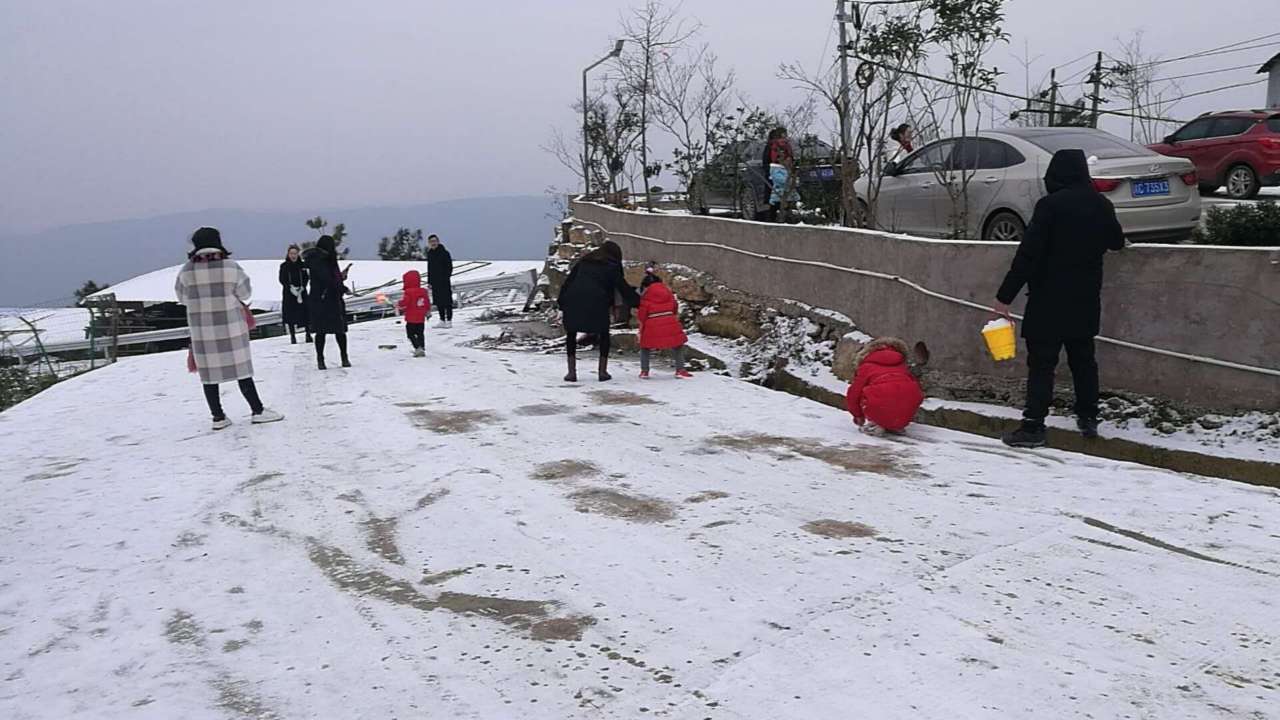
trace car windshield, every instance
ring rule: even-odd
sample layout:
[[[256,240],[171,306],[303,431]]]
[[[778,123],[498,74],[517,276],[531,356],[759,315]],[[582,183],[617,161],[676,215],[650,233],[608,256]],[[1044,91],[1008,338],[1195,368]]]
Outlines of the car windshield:
[[[1103,133],[1070,132],[1057,134],[1038,134],[1025,137],[1025,139],[1052,154],[1065,149],[1080,149],[1088,156],[1095,156],[1100,159],[1158,155],[1154,151],[1111,135]]]

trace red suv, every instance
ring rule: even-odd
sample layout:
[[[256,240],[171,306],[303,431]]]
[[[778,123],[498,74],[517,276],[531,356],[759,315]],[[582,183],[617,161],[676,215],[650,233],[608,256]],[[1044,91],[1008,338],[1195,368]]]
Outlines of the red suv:
[[[1235,199],[1251,199],[1257,195],[1261,187],[1280,185],[1280,111],[1234,111],[1206,114],[1194,120],[1150,148],[1160,154],[1192,160],[1196,166],[1202,194],[1210,194],[1225,185],[1229,196]]]

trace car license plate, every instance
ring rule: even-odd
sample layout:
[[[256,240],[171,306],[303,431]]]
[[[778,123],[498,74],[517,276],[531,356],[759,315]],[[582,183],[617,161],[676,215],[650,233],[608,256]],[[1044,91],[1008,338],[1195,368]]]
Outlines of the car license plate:
[[[1132,196],[1136,198],[1165,195],[1170,195],[1170,182],[1166,179],[1161,180],[1143,181],[1136,181],[1132,183]]]
[[[826,167],[828,168],[820,168],[821,177],[824,179],[833,179],[835,176],[835,172],[834,168]]]

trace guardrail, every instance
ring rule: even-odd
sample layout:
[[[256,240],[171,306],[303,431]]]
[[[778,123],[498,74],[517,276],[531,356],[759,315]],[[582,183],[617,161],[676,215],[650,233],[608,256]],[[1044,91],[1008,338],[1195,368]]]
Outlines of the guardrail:
[[[460,306],[504,304],[513,302],[522,295],[526,305],[536,290],[538,271],[531,268],[529,271],[473,280],[460,279],[454,283],[453,288],[460,298]],[[347,298],[346,313],[357,315],[374,311],[380,307],[386,307],[402,296],[402,290],[397,287],[382,287],[369,289]],[[183,327],[149,331],[119,335],[116,345],[122,347],[181,340],[189,337],[189,327]],[[91,340],[84,340],[43,344],[43,350],[47,355],[91,350]],[[261,327],[281,324],[281,312],[274,311],[254,315],[256,324]],[[20,357],[39,354],[40,350],[36,346],[16,347],[14,353]],[[385,298],[385,303],[379,303],[379,294]]]

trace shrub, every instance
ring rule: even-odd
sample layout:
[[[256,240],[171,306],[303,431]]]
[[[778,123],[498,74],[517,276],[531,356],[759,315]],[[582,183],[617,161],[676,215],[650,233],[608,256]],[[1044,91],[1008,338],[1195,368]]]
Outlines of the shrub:
[[[1280,247],[1280,205],[1272,200],[1253,203],[1241,203],[1231,207],[1209,207],[1204,227],[1196,230],[1194,241],[1198,244],[1246,247]]]
[[[33,373],[26,367],[14,365],[0,366],[0,411],[15,405],[49,387],[58,381],[58,377],[48,374]]]

